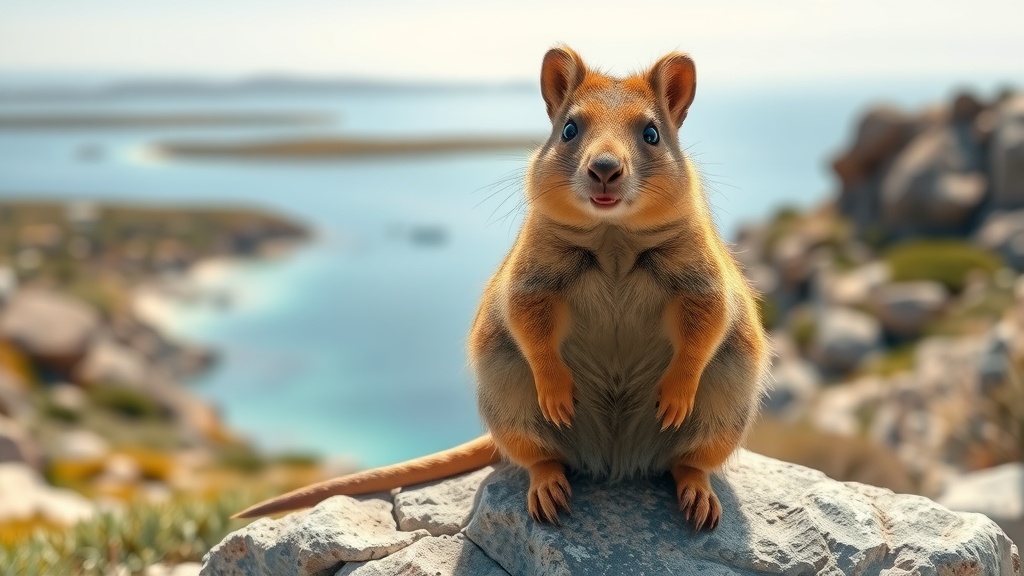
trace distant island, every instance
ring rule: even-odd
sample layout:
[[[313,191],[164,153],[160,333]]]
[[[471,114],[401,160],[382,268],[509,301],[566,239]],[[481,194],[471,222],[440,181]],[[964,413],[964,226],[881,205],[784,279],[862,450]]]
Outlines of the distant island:
[[[541,142],[541,137],[485,137],[453,136],[418,139],[319,138],[253,142],[227,143],[168,142],[152,147],[156,155],[172,159],[176,158],[199,159],[206,158],[257,159],[319,159],[395,155],[415,155],[511,149],[531,149]]]

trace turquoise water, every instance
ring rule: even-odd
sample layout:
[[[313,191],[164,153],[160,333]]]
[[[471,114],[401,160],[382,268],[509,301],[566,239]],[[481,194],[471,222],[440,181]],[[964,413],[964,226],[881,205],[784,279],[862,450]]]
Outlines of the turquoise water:
[[[519,222],[517,175],[525,164],[525,153],[494,152],[415,158],[321,162],[154,162],[139,152],[151,143],[174,138],[210,141],[345,133],[367,135],[542,134],[549,128],[538,93],[530,88],[496,89],[339,91],[327,94],[234,94],[187,97],[129,97],[37,103],[0,103],[0,112],[195,111],[291,111],[329,114],[335,121],[319,126],[47,131],[0,131],[0,197],[30,195],[162,203],[250,204],[278,211],[309,224],[317,231],[316,239],[285,259],[235,264],[219,282],[232,292],[234,305],[225,310],[181,306],[170,329],[177,334],[212,345],[221,352],[221,364],[194,384],[199,393],[218,403],[230,425],[271,449],[311,450],[326,455],[351,457],[366,465],[383,464],[437,450],[471,438],[481,432],[464,355],[465,336],[484,282],[510,245]],[[825,161],[845,140],[855,114],[866,101],[887,97],[912,106],[947,94],[942,82],[890,84],[852,83],[844,87],[735,87],[701,90],[681,135],[712,183],[711,198],[719,225],[728,237],[741,221],[761,218],[783,204],[810,205],[821,201],[833,187]],[[410,242],[410,230],[424,226],[445,231],[443,244],[425,245]],[[77,152],[85,145],[104,151],[98,161],[82,161]]]

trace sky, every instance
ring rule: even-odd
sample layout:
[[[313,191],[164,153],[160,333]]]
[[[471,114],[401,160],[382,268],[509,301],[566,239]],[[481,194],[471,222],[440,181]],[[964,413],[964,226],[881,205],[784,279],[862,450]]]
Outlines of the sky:
[[[502,3],[462,0],[409,1],[279,0],[0,0],[0,72],[94,72],[234,76],[275,73],[309,76],[349,76],[388,79],[460,81],[518,81],[535,79],[544,50],[561,41],[580,51],[588,61],[617,74],[632,71],[675,49],[690,52],[705,80],[745,82],[853,78],[959,77],[1024,82],[1024,0],[718,0],[690,1],[522,0]]]

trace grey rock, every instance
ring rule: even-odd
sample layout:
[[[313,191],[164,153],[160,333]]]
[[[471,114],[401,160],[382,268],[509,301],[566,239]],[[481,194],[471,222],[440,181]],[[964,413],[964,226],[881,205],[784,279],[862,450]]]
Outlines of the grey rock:
[[[992,181],[992,208],[997,209],[1011,209],[1024,207],[1024,94],[1004,101],[999,107],[997,125],[990,144],[990,156]]]
[[[983,199],[986,186],[985,178],[979,172],[977,144],[952,126],[932,129],[916,137],[896,158],[882,181],[882,217],[888,236],[903,237],[921,234],[944,234],[964,232]]]
[[[764,412],[785,420],[795,420],[803,416],[810,402],[817,392],[820,386],[820,377],[812,365],[800,359],[790,359],[776,362],[771,369],[771,387],[762,405]]]
[[[452,536],[425,538],[398,552],[383,559],[369,562],[346,564],[335,576],[390,576],[398,574],[432,576],[505,576],[509,575],[497,563],[482,552],[479,547],[465,538],[462,534]]]
[[[40,289],[21,289],[14,294],[0,314],[0,336],[16,343],[33,356],[65,362],[75,361],[84,354],[88,342],[99,326],[99,317],[95,310],[81,302],[51,291]]]
[[[911,337],[919,335],[929,323],[943,311],[949,299],[949,294],[942,284],[932,281],[893,283],[878,287],[871,295],[872,306],[879,320],[887,332],[899,337]]]
[[[1002,527],[1009,537],[1017,542],[1024,542],[1024,463],[1009,463],[992,468],[969,473],[951,481],[937,501],[952,510],[981,513],[991,518]]]
[[[312,576],[335,571],[345,562],[374,560],[389,555],[429,535],[425,530],[398,532],[392,513],[392,503],[382,500],[359,501],[345,496],[337,496],[324,501],[310,511],[295,513],[278,520],[262,519],[230,534],[205,556],[201,574],[207,576]]]
[[[824,309],[820,316],[811,346],[812,357],[823,370],[838,373],[843,373],[853,369],[872,352],[876,351],[880,343],[881,329],[876,319],[864,313],[851,309],[838,307]]]
[[[481,487],[479,506],[466,535],[511,574],[559,575],[580,574],[662,574],[683,573],[746,576],[757,574],[828,574],[1015,575],[1020,565],[1011,541],[994,522],[980,514],[952,512],[923,497],[902,495],[862,484],[834,482],[819,472],[741,451],[725,472],[711,481],[723,505],[723,519],[716,531],[694,534],[679,511],[669,478],[636,481],[615,485],[584,479],[573,480],[573,514],[565,516],[561,528],[535,524],[525,511],[528,476],[518,468],[498,471]]]
[[[866,304],[872,292],[882,285],[890,280],[891,272],[886,264],[882,261],[876,261],[841,273],[835,273],[828,278],[824,287],[826,300],[830,305],[845,306],[861,306]]]
[[[1019,271],[1024,269],[1024,209],[1014,211],[997,211],[988,216],[979,228],[975,236],[975,242],[986,249],[994,251],[1001,255],[1006,263]]]
[[[457,534],[468,522],[473,509],[476,492],[482,481],[494,471],[494,467],[486,467],[480,470],[444,480],[404,489],[394,496],[395,516],[400,530],[409,531],[424,529],[434,536]]]

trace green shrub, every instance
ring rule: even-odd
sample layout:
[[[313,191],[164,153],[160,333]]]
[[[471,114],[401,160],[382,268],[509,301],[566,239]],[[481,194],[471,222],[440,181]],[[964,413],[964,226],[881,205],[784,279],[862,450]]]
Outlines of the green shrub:
[[[100,385],[89,389],[89,396],[94,405],[114,412],[125,417],[141,419],[156,419],[164,416],[163,410],[155,401],[144,392],[123,386],[107,385]]]
[[[932,280],[941,283],[954,292],[960,292],[964,287],[971,272],[977,270],[990,277],[1003,266],[1002,261],[994,255],[965,242],[956,240],[918,240],[896,245],[884,253],[883,258],[891,270],[894,281]]]

